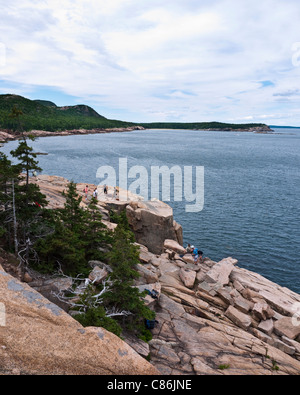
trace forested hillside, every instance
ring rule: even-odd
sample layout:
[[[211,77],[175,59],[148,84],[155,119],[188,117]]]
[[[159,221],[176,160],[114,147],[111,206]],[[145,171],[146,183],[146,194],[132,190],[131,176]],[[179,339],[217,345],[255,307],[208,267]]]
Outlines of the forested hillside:
[[[140,125],[147,129],[178,129],[201,130],[220,130],[224,131],[239,130],[248,130],[254,128],[268,128],[268,126],[264,124],[259,123],[241,124],[236,124],[216,122],[203,122],[185,123],[163,122],[165,123],[159,122],[154,123],[141,123]]]
[[[58,107],[52,102],[40,100],[30,100],[21,96],[13,95],[0,95],[0,128],[5,129],[14,130],[18,129],[18,118],[10,116],[14,108],[22,112],[21,117],[23,130],[27,131],[34,130],[58,131],[83,128],[82,129],[104,128],[121,127],[131,126],[133,124],[120,121],[110,120],[100,115],[90,107],[85,105]]]
[[[230,131],[234,130],[251,131],[256,128],[265,131],[271,130],[267,125],[259,123],[243,124],[233,124],[217,122],[205,122],[183,123],[166,122],[144,123],[135,123],[116,120],[110,120],[99,114],[92,108],[84,104],[58,107],[55,103],[45,100],[32,100],[16,95],[7,94],[5,95],[0,95],[0,128],[12,131],[20,130],[20,126],[24,131],[37,130],[43,130],[52,132],[65,130],[82,129],[90,130],[95,129],[124,128],[134,126],[140,126],[146,129],[158,128],[159,129],[179,129],[202,130],[215,130]]]

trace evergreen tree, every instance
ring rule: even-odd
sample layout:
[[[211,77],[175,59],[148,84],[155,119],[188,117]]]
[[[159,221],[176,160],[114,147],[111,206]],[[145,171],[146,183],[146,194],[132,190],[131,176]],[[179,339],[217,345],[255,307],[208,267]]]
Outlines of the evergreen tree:
[[[85,245],[82,235],[86,212],[80,205],[81,200],[76,191],[76,184],[73,182],[69,182],[67,193],[63,193],[66,199],[64,208],[56,210],[52,218],[53,233],[43,240],[39,240],[36,244],[35,248],[37,249],[41,261],[40,270],[54,271],[59,265],[66,274],[76,276],[79,272],[86,272]]]
[[[16,150],[11,152],[12,156],[19,160],[18,164],[13,164],[5,155],[1,155],[0,164],[0,202],[2,205],[0,212],[0,217],[4,226],[2,225],[1,234],[4,235],[4,246],[14,250],[15,254],[19,257],[21,265],[21,273],[25,266],[29,264],[30,255],[34,256],[35,254],[32,247],[37,238],[42,237],[45,231],[43,216],[45,212],[43,208],[47,203],[45,196],[40,191],[38,186],[29,182],[29,171],[33,169],[41,170],[38,166],[31,148],[27,144],[25,137],[19,144]],[[25,170],[26,174],[26,181],[20,173]]]
[[[18,132],[23,133],[24,127],[20,117],[24,115],[23,111],[18,108],[18,107],[14,105],[11,111],[8,115],[9,118],[13,120],[12,121],[13,130]]]
[[[105,285],[89,285],[84,294],[80,299],[79,306],[84,306],[84,312],[74,316],[83,326],[101,326],[121,337],[123,331],[129,331],[146,341],[152,338],[151,332],[145,328],[145,319],[151,320],[155,318],[155,313],[146,306],[143,299],[146,293],[140,293],[134,282],[139,276],[138,272],[135,269],[135,265],[139,263],[139,254],[138,247],[132,243],[134,238],[132,231],[130,231],[126,215],[122,214],[121,216],[115,216],[115,220],[119,223],[111,236],[111,251],[106,255],[107,262],[112,270],[107,279]]]
[[[108,262],[113,270],[108,279],[112,282],[110,290],[105,295],[105,302],[119,310],[131,311],[131,315],[123,319],[122,325],[127,329],[134,331],[138,334],[143,332],[145,319],[154,319],[155,313],[146,306],[142,298],[146,294],[139,292],[138,288],[134,286],[134,280],[138,278],[139,274],[135,269],[135,265],[139,264],[139,254],[138,247],[133,244],[133,234],[128,228],[128,223],[126,220],[126,216],[122,216],[120,221],[114,232],[112,246],[111,250],[108,254]]]
[[[64,208],[58,210],[60,217],[61,221],[63,222],[64,226],[74,233],[78,234],[82,234],[84,228],[84,224],[86,217],[86,211],[81,205],[82,197],[78,195],[76,188],[76,184],[72,180],[68,185],[67,192],[63,192],[63,196],[65,197],[65,201]]]
[[[105,226],[101,221],[101,215],[96,206],[96,202],[92,201],[87,209],[81,206],[82,197],[79,196],[76,190],[76,184],[73,182],[69,182],[67,191],[64,195],[66,199],[64,208],[57,210],[53,217],[52,225],[53,223],[54,232],[44,240],[39,241],[36,246],[38,253],[43,264],[43,268],[52,271],[59,263],[62,269],[66,274],[74,276],[81,274],[88,274],[90,270],[88,266],[88,260],[102,259],[103,255],[99,248],[105,246],[109,240],[108,232]]]
[[[81,323],[84,327],[89,326],[102,327],[120,337],[122,333],[122,328],[115,319],[106,316],[105,310],[103,306],[100,306],[96,308],[91,308],[84,314],[79,314],[75,315],[75,319]]]
[[[11,180],[13,178],[17,179],[19,172],[18,168],[16,168],[8,158],[7,156],[0,152],[0,197],[1,201],[5,200],[7,195],[10,188]]]
[[[3,239],[3,243],[4,247],[12,248],[14,236],[13,237],[14,223],[14,218],[15,200],[14,187],[18,180],[19,171],[17,167],[13,165],[11,161],[4,154],[0,153],[0,207],[1,205],[0,214],[0,235]],[[14,246],[17,253],[17,241]],[[2,237],[5,235],[5,238]]]
[[[54,225],[54,232],[44,239],[38,240],[35,246],[35,248],[39,256],[39,265],[36,267],[39,271],[51,273],[55,271],[59,268],[66,274],[71,276],[75,276],[80,273],[86,274],[87,272],[84,247],[82,241],[78,235],[70,230],[69,228],[64,226],[63,222],[58,218],[56,223]]]
[[[24,262],[28,263],[31,248],[36,239],[40,237],[42,222],[42,217],[44,213],[43,208],[47,205],[46,197],[41,193],[38,185],[29,182],[29,175],[31,171],[41,171],[32,148],[33,147],[28,146],[26,138],[24,136],[15,150],[11,151],[11,155],[19,161],[15,166],[19,173],[25,172],[25,180],[22,173],[19,181],[15,186],[14,202],[13,207],[15,208],[18,239],[18,243],[22,248],[23,253],[22,258]]]
[[[35,173],[33,172],[38,172],[42,170],[38,165],[38,161],[36,159],[37,155],[33,152],[33,148],[28,145],[25,137],[23,137],[23,142],[21,139],[18,146],[15,150],[11,150],[11,155],[19,160],[18,165],[20,173],[25,171],[25,184],[26,200],[26,204],[28,204],[29,198],[29,192],[37,192],[35,191],[29,191],[30,187],[29,186],[29,180],[30,172]],[[34,141],[34,137],[27,137],[31,140]]]
[[[93,197],[87,209],[85,226],[83,231],[84,235],[86,254],[86,260],[103,260],[104,256],[101,247],[106,247],[110,243],[112,239],[112,235],[102,221],[102,216],[97,205],[97,200]]]

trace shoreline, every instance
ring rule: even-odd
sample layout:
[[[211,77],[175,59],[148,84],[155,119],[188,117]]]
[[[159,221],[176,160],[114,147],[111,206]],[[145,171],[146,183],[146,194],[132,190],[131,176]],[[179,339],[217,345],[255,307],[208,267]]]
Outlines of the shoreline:
[[[138,125],[133,127],[119,128],[97,129],[76,129],[53,132],[42,130],[33,130],[29,132],[22,133],[26,136],[43,137],[66,136],[77,135],[100,134],[113,133],[117,133],[128,132],[136,130],[146,130]],[[9,131],[0,129],[0,142],[5,143],[5,142],[18,140],[22,138],[22,134],[13,134]]]
[[[149,129],[141,126],[129,126],[131,127],[119,128],[110,128],[102,129],[98,128],[92,129],[76,129],[53,132],[42,130],[33,130],[29,132],[24,132],[25,137],[30,135],[37,138],[42,137],[67,136],[78,135],[101,134],[114,133],[118,133],[129,132],[138,130],[142,131],[149,130],[181,130],[196,131],[211,132],[209,131],[218,132],[231,132],[240,133],[247,132],[245,133],[264,134],[276,134],[272,129],[264,127],[262,129],[261,127],[246,129],[218,129],[220,130],[212,129],[189,129],[165,128],[153,128]],[[22,138],[22,134],[23,133],[13,134],[10,130],[6,130],[0,129],[0,143],[5,143],[11,141],[18,140]]]

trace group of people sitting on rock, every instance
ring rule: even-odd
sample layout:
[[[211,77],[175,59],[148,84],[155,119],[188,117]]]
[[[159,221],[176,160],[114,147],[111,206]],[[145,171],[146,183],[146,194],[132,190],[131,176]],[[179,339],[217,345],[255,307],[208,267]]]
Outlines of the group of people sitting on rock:
[[[196,248],[192,245],[192,247],[189,243],[186,248],[187,253],[192,255],[194,258],[194,263],[195,265],[199,263],[203,263],[203,252]]]

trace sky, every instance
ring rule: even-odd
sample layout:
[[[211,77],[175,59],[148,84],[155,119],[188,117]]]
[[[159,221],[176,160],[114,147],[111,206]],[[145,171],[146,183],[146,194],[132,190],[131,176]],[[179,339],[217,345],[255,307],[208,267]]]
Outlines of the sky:
[[[53,101],[59,106],[79,104],[88,104],[100,114],[108,118],[134,122],[199,122],[214,121],[234,123],[247,123],[260,122],[272,125],[300,126],[300,0],[75,0],[0,0],[0,94],[14,93],[32,99],[41,99]]]

